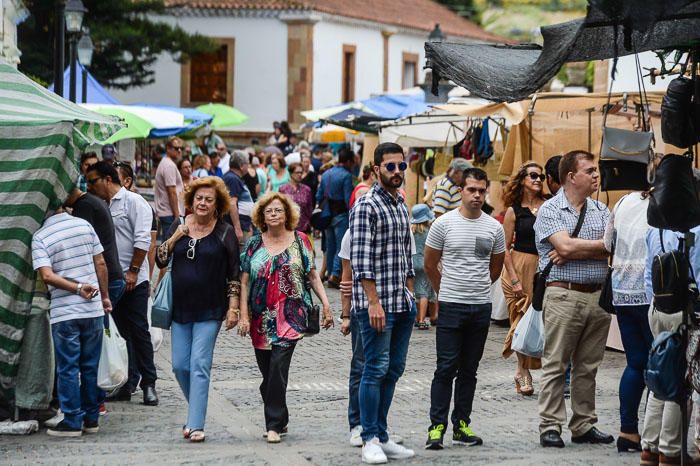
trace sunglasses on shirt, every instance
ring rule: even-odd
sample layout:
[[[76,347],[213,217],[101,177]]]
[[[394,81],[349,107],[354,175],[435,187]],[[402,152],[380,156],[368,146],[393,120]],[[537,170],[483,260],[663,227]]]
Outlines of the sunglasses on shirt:
[[[547,177],[543,174],[538,174],[534,172],[530,172],[532,173],[528,173],[527,175],[531,180],[535,181],[539,179],[539,181],[544,182],[546,178]]]

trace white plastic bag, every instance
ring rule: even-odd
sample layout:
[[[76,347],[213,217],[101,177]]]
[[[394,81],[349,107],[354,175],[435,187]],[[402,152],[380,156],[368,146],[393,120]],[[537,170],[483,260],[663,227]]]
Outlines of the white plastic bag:
[[[128,379],[128,353],[126,341],[120,335],[111,315],[109,315],[109,329],[104,329],[104,333],[99,364],[98,368],[97,381],[98,387],[108,392],[116,390],[125,384]]]
[[[502,320],[507,320],[509,316],[506,300],[503,292],[501,282],[500,278],[491,285],[492,306],[491,319],[499,321]]]
[[[519,322],[515,329],[511,345],[511,349],[516,352],[533,357],[542,358],[544,347],[544,330],[542,312],[535,310],[531,305]]]
[[[163,330],[157,327],[153,327],[151,321],[151,312],[153,301],[153,299],[149,296],[148,301],[147,316],[149,328],[150,335],[154,353],[158,351],[162,343],[163,339]]]

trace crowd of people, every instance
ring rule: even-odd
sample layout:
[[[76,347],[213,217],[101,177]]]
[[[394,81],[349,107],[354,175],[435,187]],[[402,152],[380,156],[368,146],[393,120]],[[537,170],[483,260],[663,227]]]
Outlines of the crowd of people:
[[[391,142],[377,145],[372,161],[360,171],[357,154],[345,147],[334,156],[326,147],[312,148],[295,137],[286,124],[277,124],[266,148],[229,151],[223,141],[213,141],[213,152],[191,158],[183,156],[184,141],[171,136],[155,173],[155,207],[133,190],[134,173],[131,164],[114,161],[114,152],[88,153],[81,156],[81,177],[64,206],[51,213],[33,238],[33,265],[50,292],[50,315],[56,363],[57,397],[64,419],[47,433],[67,437],[97,432],[105,401],[128,401],[140,386],[144,405],[157,406],[156,375],[147,311],[155,268],[170,269],[173,284],[172,369],[188,405],[182,436],[192,442],[204,442],[208,391],[215,343],[221,327],[250,337],[262,379],[261,388],[267,443],[278,443],[287,432],[290,418],[285,395],[294,348],[311,328],[309,316],[320,315],[320,328],[334,327],[334,317],[323,283],[341,290],[340,333],[351,336],[348,419],[349,443],[362,448],[362,461],[374,465],[415,455],[386,424],[395,388],[404,371],[412,331],[435,328],[436,366],[432,379],[425,449],[440,450],[451,423],[453,444],[475,446],[484,443],[474,427],[473,399],[477,390],[477,375],[491,323],[492,285],[500,279],[511,323],[501,353],[508,359],[516,326],[532,306],[535,272],[549,270],[543,302],[544,351],[540,359],[515,352],[514,390],[523,397],[535,395],[535,370],[541,369],[538,385],[540,446],[563,448],[562,427],[567,421],[565,397],[571,397],[571,442],[613,444],[615,437],[597,428],[596,373],[602,361],[612,316],[598,305],[611,258],[613,299],[627,364],[620,381],[618,452],[640,452],[642,464],[681,464],[679,405],[649,397],[642,422],[637,418],[645,389],[643,373],[653,338],[662,331],[679,327],[680,315],[654,312],[650,269],[653,256],[676,247],[680,233],[651,228],[646,221],[647,192],[631,192],[611,209],[590,197],[598,190],[599,177],[593,154],[580,150],[549,158],[544,168],[535,162],[524,163],[503,187],[504,214],[500,224],[487,203],[491,182],[484,170],[456,157],[425,201],[408,209],[403,190],[407,165],[404,148]],[[95,381],[106,314],[112,318],[129,348],[129,380],[117,393],[104,394]],[[324,250],[323,266],[316,270],[316,249]],[[700,255],[691,252],[691,266],[700,267]],[[313,247],[320,232],[322,247]]]

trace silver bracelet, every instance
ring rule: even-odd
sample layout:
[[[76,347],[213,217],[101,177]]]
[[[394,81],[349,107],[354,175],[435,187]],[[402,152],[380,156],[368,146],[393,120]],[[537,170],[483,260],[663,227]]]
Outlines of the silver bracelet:
[[[80,295],[80,292],[83,286],[83,284],[82,283],[78,283],[77,288],[75,293],[78,295]]]

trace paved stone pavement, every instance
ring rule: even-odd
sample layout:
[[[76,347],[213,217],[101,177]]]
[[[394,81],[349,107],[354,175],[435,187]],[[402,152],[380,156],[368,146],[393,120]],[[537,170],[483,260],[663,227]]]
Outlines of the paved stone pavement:
[[[337,327],[300,342],[293,357],[288,394],[290,413],[290,432],[280,445],[268,445],[263,438],[263,411],[258,389],[260,378],[250,340],[222,330],[216,347],[206,429],[207,442],[193,445],[182,439],[180,432],[186,413],[186,405],[170,369],[170,346],[167,336],[157,355],[160,407],[147,407],[139,403],[139,397],[128,403],[110,403],[99,434],[70,440],[47,437],[44,429],[30,437],[0,437],[0,464],[173,464],[326,465],[360,464],[360,449],[348,445],[347,408],[347,378],[351,350],[349,337],[343,338]],[[436,452],[423,450],[428,420],[430,382],[434,366],[434,331],[415,331],[412,337],[406,371],[397,388],[389,420],[392,429],[404,437],[406,445],[416,450],[416,457],[404,464],[459,464],[463,463],[512,465],[613,464],[638,464],[638,455],[618,454],[614,446],[583,446],[570,444],[568,431],[563,432],[567,447],[561,450],[543,450],[538,443],[537,397],[523,398],[515,393],[512,378],[515,363],[499,356],[506,329],[492,326],[479,373],[472,426],[484,439],[485,445],[473,448],[451,447]],[[597,403],[601,429],[616,434],[618,426],[617,384],[624,365],[624,355],[608,350],[598,375]],[[334,311],[339,309],[339,294],[332,289],[329,293]]]

